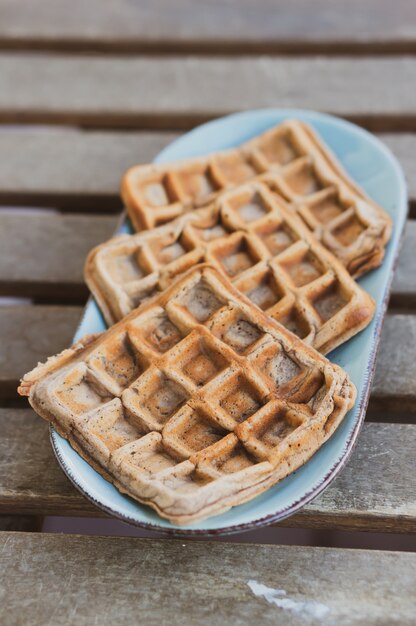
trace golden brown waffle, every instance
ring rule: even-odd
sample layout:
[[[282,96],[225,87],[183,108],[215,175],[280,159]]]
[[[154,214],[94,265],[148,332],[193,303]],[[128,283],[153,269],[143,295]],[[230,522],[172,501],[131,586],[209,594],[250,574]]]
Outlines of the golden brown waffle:
[[[335,157],[309,126],[299,121],[289,120],[235,149],[185,161],[158,165],[153,164],[136,166],[127,171],[122,181],[122,195],[135,230],[148,229],[170,221],[187,212],[212,202],[223,190],[257,178],[264,179],[273,188],[277,187],[290,203],[292,210],[298,212],[322,243],[336,255],[355,278],[382,263],[385,246],[391,234],[391,219],[381,207],[368,198],[362,190],[348,177]]]
[[[260,182],[253,182],[223,193],[211,206],[186,215],[167,225],[135,235],[117,238],[95,248],[87,259],[85,272],[86,280],[109,324],[120,319],[145,300],[164,288],[175,277],[202,261],[210,263],[226,274],[243,293],[268,314],[321,352],[326,353],[341,344],[366,326],[373,317],[375,307],[373,301],[356,283],[337,259],[320,245],[298,217],[288,207],[285,202]]]
[[[224,511],[259,494],[305,463],[334,431],[354,402],[356,391],[345,372],[299,340],[256,308],[213,268],[199,265],[173,284],[164,294],[136,310],[102,335],[89,337],[25,375],[19,390],[29,401],[38,414],[49,421],[89,463],[124,492],[157,510],[159,514],[175,523],[183,524]]]

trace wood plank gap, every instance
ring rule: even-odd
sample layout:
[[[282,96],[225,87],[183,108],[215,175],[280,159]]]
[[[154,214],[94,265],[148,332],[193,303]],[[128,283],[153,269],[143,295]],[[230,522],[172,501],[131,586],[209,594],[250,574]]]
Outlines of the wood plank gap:
[[[53,209],[65,212],[91,214],[100,214],[119,213],[123,207],[122,202],[118,194],[94,193],[88,194],[65,192],[61,193],[53,192],[49,193],[45,192],[0,191],[0,206],[15,207],[28,207]]]
[[[42,208],[56,210],[65,213],[98,215],[101,214],[115,214],[120,212],[123,208],[122,202],[118,194],[95,193],[89,194],[64,192],[59,194],[55,192],[48,193],[42,192],[0,191],[0,206],[14,207],[18,208],[25,207]],[[408,219],[416,220],[416,197],[409,199],[409,208]]]
[[[58,111],[36,111],[9,109],[5,107],[0,112],[0,124],[39,125],[58,125],[75,127],[81,130],[98,130],[115,131],[122,130],[185,131],[209,121],[229,114],[233,111],[225,110],[219,110],[203,113],[179,113],[173,110],[158,114],[140,112],[136,113],[126,112],[115,113],[99,112],[79,112],[62,109]],[[374,133],[386,133],[395,132],[399,133],[416,132],[416,113],[407,113],[389,114],[385,113],[375,114],[343,114],[343,118],[361,126]],[[330,109],[320,109],[324,113],[337,114]]]
[[[88,298],[89,292],[86,285],[82,283],[65,284],[57,282],[51,283],[46,281],[32,282],[13,280],[6,281],[0,280],[0,297],[23,297],[33,299],[33,304],[40,304],[47,305],[58,304],[83,306]]]
[[[387,39],[380,41],[361,41],[347,40],[308,41],[294,38],[290,41],[260,40],[254,41],[243,38],[239,41],[232,41],[228,39],[207,41],[189,39],[185,41],[160,39],[146,41],[126,38],[107,40],[89,40],[75,37],[63,39],[49,38],[39,38],[27,36],[17,37],[0,35],[0,51],[25,52],[52,52],[56,54],[84,54],[92,56],[112,55],[141,55],[158,56],[175,55],[226,56],[255,55],[262,54],[284,56],[330,55],[335,56],[382,56],[411,55],[416,54],[416,42],[415,38],[403,39]]]
[[[14,514],[12,515],[0,515],[0,532],[40,532],[42,528],[43,520],[42,516],[31,515],[27,516]]]

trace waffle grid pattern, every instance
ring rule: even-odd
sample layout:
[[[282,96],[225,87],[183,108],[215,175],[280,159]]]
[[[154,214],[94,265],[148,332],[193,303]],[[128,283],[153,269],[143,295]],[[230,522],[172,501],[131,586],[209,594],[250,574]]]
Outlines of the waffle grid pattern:
[[[290,202],[291,209],[299,214],[318,239],[341,260],[351,274],[356,277],[379,265],[384,255],[384,247],[390,237],[391,220],[382,208],[370,200],[345,174],[336,160],[309,126],[297,121],[288,121],[244,144],[239,148],[201,158],[165,165],[145,165],[133,167],[125,174],[122,185],[122,195],[136,230],[148,229],[170,221],[187,212],[210,203],[224,190],[258,178],[275,188]]]
[[[359,287],[340,263],[317,242],[297,216],[292,213],[283,198],[260,182],[253,182],[225,193],[209,207],[179,219],[171,224],[140,234],[109,241],[92,251],[86,263],[86,280],[110,323],[121,318],[180,274],[202,261],[218,268],[253,302],[268,314],[305,341],[324,353],[332,349],[363,328],[372,318],[375,306],[369,296]]]
[[[38,413],[50,421],[92,465],[133,497],[152,506],[163,516],[177,523],[187,523],[247,500],[270,486],[304,463],[332,432],[353,403],[355,391],[345,372],[269,320],[225,281],[217,271],[207,266],[198,266],[157,299],[134,312],[101,336],[49,360],[24,377],[20,389]]]

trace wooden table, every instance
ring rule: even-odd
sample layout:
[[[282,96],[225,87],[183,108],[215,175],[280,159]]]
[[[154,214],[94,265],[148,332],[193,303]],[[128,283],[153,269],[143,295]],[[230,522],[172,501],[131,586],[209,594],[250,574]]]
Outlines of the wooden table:
[[[96,516],[100,514],[67,481],[51,453],[47,426],[15,394],[19,377],[37,362],[69,345],[88,293],[81,274],[87,250],[112,235],[121,206],[117,189],[123,169],[135,163],[149,160],[178,133],[208,119],[236,110],[271,106],[312,108],[341,115],[375,131],[400,159],[409,183],[410,213],[381,344],[366,423],[349,465],[326,492],[282,525],[288,526],[370,532],[408,533],[408,545],[415,550],[416,512],[416,254],[416,88],[416,4],[410,0],[299,1],[280,6],[271,0],[216,0],[206,4],[196,0],[110,1],[0,0],[0,202],[5,208],[0,211],[0,295],[22,299],[0,308],[0,459],[0,525],[1,559],[0,612],[2,625],[33,624],[274,624],[283,619],[285,624],[415,624],[416,557],[414,553],[326,548],[40,534],[39,520],[46,515]],[[279,591],[262,593],[260,584]]]

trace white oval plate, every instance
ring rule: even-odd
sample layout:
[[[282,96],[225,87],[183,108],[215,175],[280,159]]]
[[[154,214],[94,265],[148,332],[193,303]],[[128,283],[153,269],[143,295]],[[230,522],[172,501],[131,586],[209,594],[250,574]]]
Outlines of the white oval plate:
[[[91,501],[106,512],[129,523],[167,533],[185,535],[212,535],[239,532],[268,524],[291,515],[322,492],[334,479],[349,457],[362,423],[367,405],[377,348],[391,283],[394,265],[407,213],[407,197],[405,181],[398,162],[388,149],[375,137],[357,126],[332,116],[305,111],[268,109],[237,113],[202,125],[173,142],[158,155],[156,163],[201,155],[235,146],[288,118],[298,118],[311,124],[336,155],[350,176],[377,202],[390,214],[394,221],[393,235],[387,247],[383,265],[360,280],[360,284],[375,298],[377,305],[375,317],[366,329],[330,354],[330,359],[346,370],[357,387],[358,393],[356,404],[331,438],[304,466],[258,497],[225,513],[185,527],[178,527],[161,518],[151,509],[122,494],[84,461],[71,447],[68,442],[51,429],[51,440],[58,461],[73,484]],[[95,302],[91,298],[74,339],[89,333],[104,330],[105,324]],[[119,230],[129,232],[127,220]]]

